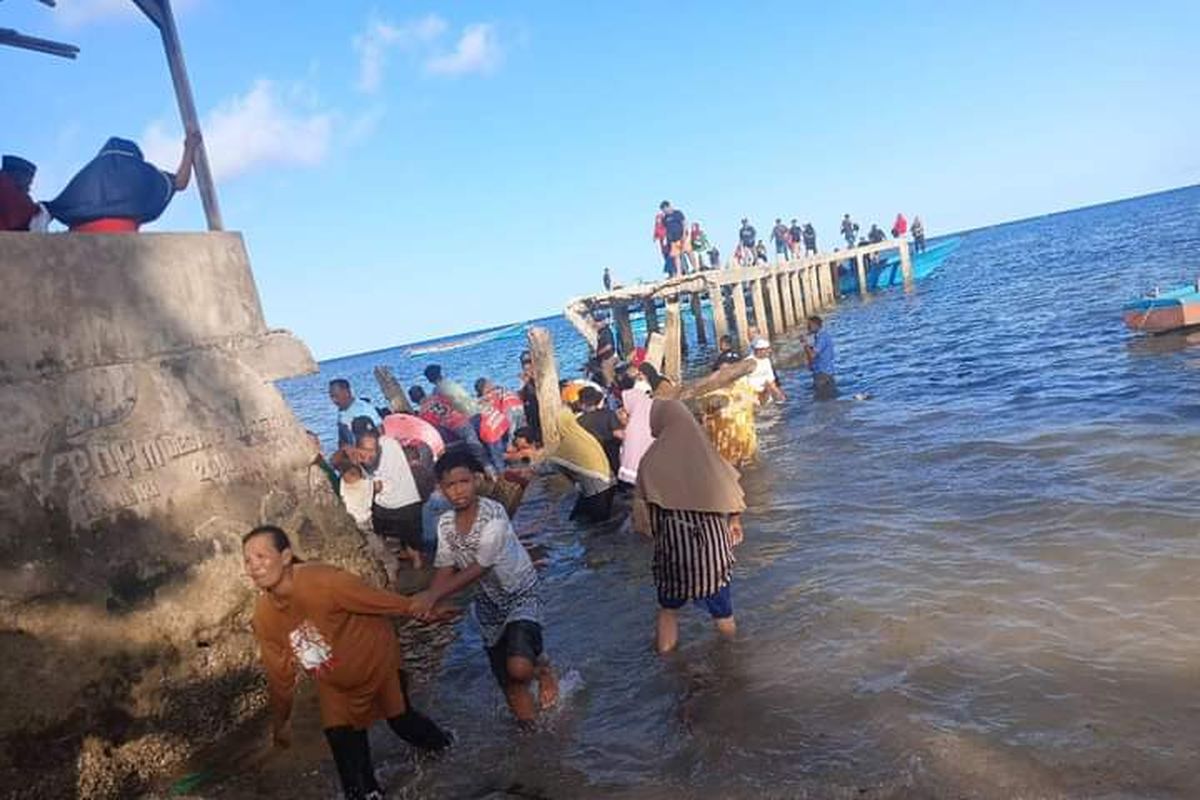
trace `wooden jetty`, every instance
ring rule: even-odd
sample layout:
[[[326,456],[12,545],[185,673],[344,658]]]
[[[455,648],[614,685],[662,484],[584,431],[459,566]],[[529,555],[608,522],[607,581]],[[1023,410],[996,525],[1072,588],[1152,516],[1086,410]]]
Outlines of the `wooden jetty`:
[[[682,381],[684,335],[681,308],[686,303],[692,311],[696,341],[702,345],[708,342],[708,323],[702,307],[706,298],[710,307],[714,342],[729,333],[744,352],[755,334],[777,337],[799,326],[802,330],[807,317],[833,307],[838,302],[838,266],[851,261],[857,273],[860,294],[868,294],[867,259],[897,250],[906,290],[913,285],[913,272],[908,240],[895,238],[884,242],[750,267],[736,267],[728,262],[724,269],[703,271],[573,299],[566,305],[565,316],[594,349],[597,335],[590,318],[597,311],[610,311],[621,351],[630,354],[636,345],[631,319],[631,309],[641,308],[646,321],[648,360],[676,385]],[[664,326],[659,326],[659,302],[663,307]]]

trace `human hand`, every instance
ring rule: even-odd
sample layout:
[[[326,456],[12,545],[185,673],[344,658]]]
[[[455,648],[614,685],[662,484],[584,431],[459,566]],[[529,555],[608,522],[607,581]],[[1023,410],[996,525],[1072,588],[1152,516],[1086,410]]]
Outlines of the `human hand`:
[[[436,623],[443,623],[457,620],[462,614],[462,610],[452,605],[440,604],[436,604],[422,619],[427,622]]]
[[[735,547],[741,544],[744,540],[744,530],[740,515],[732,515],[729,520],[729,537],[731,547]]]
[[[436,598],[427,590],[415,594],[410,597],[410,607],[409,614],[416,618],[428,621],[433,610],[436,604]]]

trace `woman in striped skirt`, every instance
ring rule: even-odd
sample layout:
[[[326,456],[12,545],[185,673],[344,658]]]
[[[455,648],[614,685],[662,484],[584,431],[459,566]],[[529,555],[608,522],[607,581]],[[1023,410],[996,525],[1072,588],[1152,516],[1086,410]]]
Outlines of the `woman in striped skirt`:
[[[650,415],[651,430],[655,438],[639,465],[634,506],[634,527],[654,540],[653,573],[658,595],[657,646],[661,654],[675,648],[678,637],[677,611],[689,601],[709,612],[720,634],[731,636],[736,632],[730,587],[734,548],[743,538],[741,514],[746,506],[736,470],[721,458],[686,406],[675,400],[654,400]]]

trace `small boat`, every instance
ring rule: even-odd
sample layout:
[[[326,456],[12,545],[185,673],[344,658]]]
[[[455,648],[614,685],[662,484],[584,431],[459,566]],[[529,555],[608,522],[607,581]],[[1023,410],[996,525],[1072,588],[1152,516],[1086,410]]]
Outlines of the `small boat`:
[[[912,263],[914,281],[922,280],[936,270],[958,247],[961,242],[960,238],[954,237],[931,244],[925,252],[917,253],[910,251]],[[902,285],[903,277],[898,254],[892,253],[880,259],[867,270],[867,284],[869,292]],[[856,266],[853,260],[847,260],[841,263],[839,270],[838,290],[841,295],[850,295],[858,293],[858,282]]]
[[[1123,316],[1126,326],[1133,331],[1156,334],[1200,326],[1200,279],[1195,283],[1165,291],[1156,290],[1144,297],[1126,304],[1123,309]]]

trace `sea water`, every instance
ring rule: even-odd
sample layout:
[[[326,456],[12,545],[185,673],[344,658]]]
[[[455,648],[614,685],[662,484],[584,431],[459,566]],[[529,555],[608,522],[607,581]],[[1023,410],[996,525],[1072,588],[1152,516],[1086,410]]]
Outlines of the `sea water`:
[[[1192,281],[1200,270],[1200,189],[1192,188],[967,233],[957,251],[910,295],[894,289],[866,300],[845,299],[829,315],[843,394],[869,393],[871,400],[813,403],[802,371],[781,375],[790,402],[760,415],[761,456],[742,476],[749,507],[732,590],[740,632],[734,642],[718,642],[699,610],[683,611],[680,651],[663,659],[651,647],[655,605],[648,542],[620,524],[584,528],[567,521],[570,495],[557,487],[534,487],[514,522],[544,559],[545,643],[558,669],[578,674],[578,688],[542,733],[517,733],[469,621],[417,665],[419,705],[459,736],[455,751],[438,761],[414,763],[409,751],[383,729],[374,738],[376,757],[396,797],[649,798],[1200,797],[1200,343],[1179,335],[1145,340],[1122,329],[1120,305],[1148,288]],[[407,384],[431,361],[468,387],[480,375],[514,386],[524,337],[512,331],[466,349],[409,359],[402,348],[325,362],[319,375],[284,382],[284,392],[302,419],[331,445],[334,413],[324,393],[328,378],[349,377],[361,393],[379,398],[370,369],[388,363]],[[566,375],[582,361],[586,348],[562,319],[547,320]],[[332,772],[325,765],[324,797],[332,794]],[[709,355],[692,340],[693,358]]]

